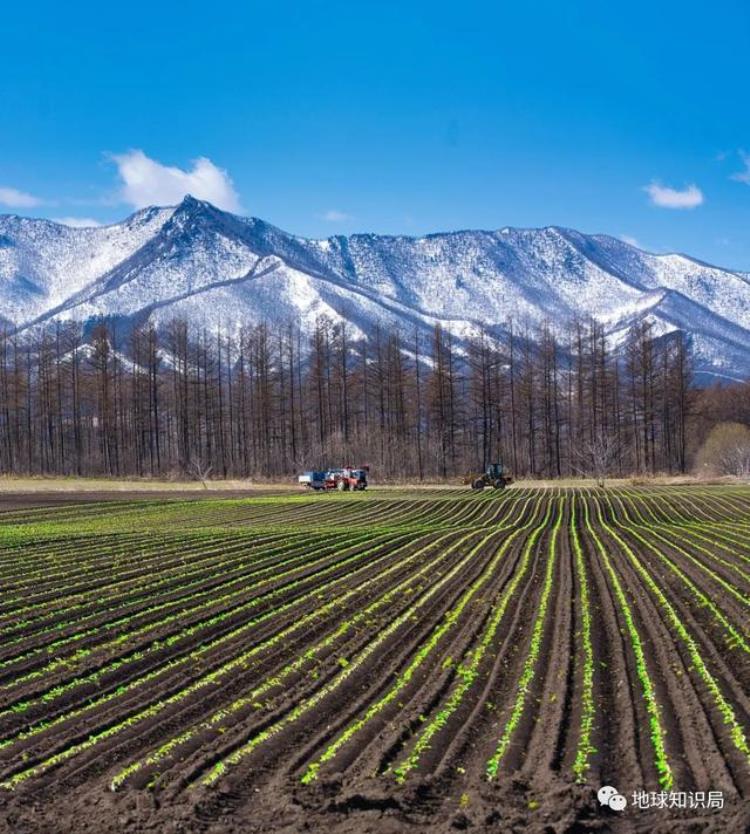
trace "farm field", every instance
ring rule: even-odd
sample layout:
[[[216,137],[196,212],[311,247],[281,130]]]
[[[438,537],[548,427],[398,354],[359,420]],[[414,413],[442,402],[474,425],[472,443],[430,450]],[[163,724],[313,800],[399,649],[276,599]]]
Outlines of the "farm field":
[[[248,498],[137,496],[85,501],[12,498],[0,507],[0,832],[206,832],[595,831],[742,832],[750,821],[750,488],[737,486],[619,487],[608,489],[417,490],[359,494],[265,494]],[[622,812],[600,807],[595,793],[603,785],[614,785],[629,801]],[[658,808],[635,807],[632,793],[646,791]],[[723,808],[705,806],[720,793]]]

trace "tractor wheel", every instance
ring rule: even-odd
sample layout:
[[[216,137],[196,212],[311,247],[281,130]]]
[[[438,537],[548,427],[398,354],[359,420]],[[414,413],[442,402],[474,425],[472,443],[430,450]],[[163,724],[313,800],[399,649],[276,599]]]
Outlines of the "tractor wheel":
[[[338,480],[337,487],[338,490],[343,492],[348,490],[348,483],[344,480],[343,479],[339,481]]]
[[[497,490],[502,490],[506,487],[506,482],[502,479],[497,479],[494,483],[494,488]]]
[[[483,478],[478,478],[473,481],[471,486],[473,490],[479,490],[479,491],[483,490],[485,486],[485,482]]]

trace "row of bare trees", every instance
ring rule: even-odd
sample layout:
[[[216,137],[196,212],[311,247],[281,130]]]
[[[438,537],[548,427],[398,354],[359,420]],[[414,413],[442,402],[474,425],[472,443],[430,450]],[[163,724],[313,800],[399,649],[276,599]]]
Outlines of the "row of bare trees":
[[[375,480],[450,478],[501,459],[519,475],[548,477],[685,471],[689,461],[688,428],[693,398],[689,349],[680,334],[657,340],[647,324],[634,326],[616,356],[601,327],[593,321],[577,321],[560,331],[550,325],[521,329],[509,322],[501,339],[484,334],[461,343],[439,326],[432,333],[377,330],[356,340],[349,325],[320,318],[308,333],[295,324],[278,327],[262,324],[231,332],[210,332],[176,320],[160,331],[149,325],[121,335],[103,323],[84,336],[79,324],[59,324],[28,334],[0,334],[0,472],[122,476],[273,477],[327,465],[370,463]]]

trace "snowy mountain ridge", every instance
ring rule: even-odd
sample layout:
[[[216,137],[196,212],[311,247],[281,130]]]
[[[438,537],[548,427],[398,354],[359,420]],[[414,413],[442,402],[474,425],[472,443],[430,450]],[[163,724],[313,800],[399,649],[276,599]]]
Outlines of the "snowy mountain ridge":
[[[313,240],[291,235],[259,219],[235,216],[188,196],[176,207],[142,209],[123,221],[107,227],[73,228],[43,220],[0,215],[0,322],[20,330],[40,322],[71,319],[85,322],[108,316],[130,325],[152,319],[157,325],[180,316],[209,327],[235,328],[244,323],[300,321],[309,326],[320,315],[349,321],[355,331],[366,335],[378,324],[411,332],[415,326],[426,331],[439,321],[460,340],[484,327],[500,335],[510,318],[522,326],[550,319],[560,327],[575,316],[594,316],[617,342],[635,321],[650,321],[659,335],[680,329],[690,335],[697,367],[702,373],[725,378],[750,378],[750,275],[721,269],[679,254],[655,255],[607,235],[589,235],[558,227],[449,232],[417,237],[360,234]]]

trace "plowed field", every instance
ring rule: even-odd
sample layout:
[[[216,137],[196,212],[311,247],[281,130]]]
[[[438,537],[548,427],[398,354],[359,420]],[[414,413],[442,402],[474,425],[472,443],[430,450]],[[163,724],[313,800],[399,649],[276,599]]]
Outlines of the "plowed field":
[[[213,832],[586,831],[744,832],[750,798],[750,490],[740,487],[655,487],[651,488],[509,490],[500,494],[454,490],[190,500],[155,498],[0,506],[0,832]],[[622,812],[599,805],[596,793],[602,785],[614,785],[629,803]],[[632,795],[646,791],[651,808]]]

